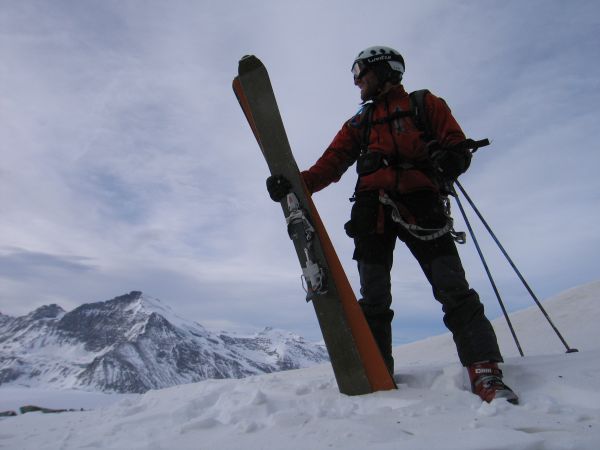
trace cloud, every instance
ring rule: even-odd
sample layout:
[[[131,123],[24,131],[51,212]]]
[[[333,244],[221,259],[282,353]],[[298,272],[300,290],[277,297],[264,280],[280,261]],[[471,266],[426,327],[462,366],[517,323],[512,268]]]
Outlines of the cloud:
[[[0,251],[0,276],[8,278],[31,278],[47,272],[81,273],[93,270],[94,267],[89,258],[77,256],[56,255],[37,252],[33,252],[18,248],[2,248]]]
[[[597,4],[581,1],[565,9],[561,2],[452,3],[431,0],[417,5],[394,1],[296,2],[286,1],[226,2],[44,2],[27,0],[0,5],[1,54],[4,70],[0,71],[0,263],[5,277],[0,293],[5,312],[24,312],[51,300],[67,308],[85,301],[106,299],[136,289],[164,299],[177,311],[196,319],[300,329],[318,337],[311,306],[304,304],[297,265],[279,207],[268,199],[263,182],[269,172],[230,88],[239,57],[254,52],[267,64],[298,165],[304,169],[317,159],[342,124],[357,108],[359,99],[348,69],[358,50],[380,42],[401,49],[407,62],[406,88],[429,88],[446,99],[465,130],[474,138],[491,137],[494,146],[480,150],[462,182],[514,258],[544,296],[596,277],[598,239],[593,231],[599,188],[594,169],[600,161],[593,132],[598,122]],[[397,323],[408,329],[411,322],[431,330],[430,317],[441,323],[441,313],[415,261],[398,245],[393,278]],[[355,291],[358,286],[351,241],[343,232],[355,179],[351,169],[340,182],[314,197]],[[476,229],[512,306],[527,301],[480,227]],[[495,314],[499,313],[471,244],[460,249],[470,279]]]

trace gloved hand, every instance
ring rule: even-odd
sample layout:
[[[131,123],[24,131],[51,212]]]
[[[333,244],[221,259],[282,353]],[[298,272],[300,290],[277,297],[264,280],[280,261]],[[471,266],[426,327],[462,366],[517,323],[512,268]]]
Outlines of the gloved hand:
[[[448,181],[455,180],[463,173],[467,170],[470,165],[472,154],[468,149],[456,148],[451,149],[442,149],[438,150],[432,154],[432,159],[435,165],[439,170],[443,178]]]
[[[291,184],[284,176],[280,175],[273,175],[268,177],[266,181],[267,189],[272,200],[276,202],[280,202],[291,190]]]

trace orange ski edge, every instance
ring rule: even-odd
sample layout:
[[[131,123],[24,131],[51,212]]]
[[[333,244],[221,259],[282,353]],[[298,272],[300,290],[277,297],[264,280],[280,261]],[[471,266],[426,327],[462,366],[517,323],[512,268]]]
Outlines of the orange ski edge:
[[[346,318],[365,369],[365,372],[373,391],[398,389],[389,372],[352,289],[318,212],[306,187],[302,181],[306,196],[308,208],[315,228],[320,238],[322,250],[327,261],[331,275],[334,279]]]
[[[258,144],[262,152],[262,146],[256,126],[250,110],[250,107],[243,91],[242,85],[239,79],[239,77],[235,77],[232,83],[232,87],[237,99],[244,114],[251,129]]]

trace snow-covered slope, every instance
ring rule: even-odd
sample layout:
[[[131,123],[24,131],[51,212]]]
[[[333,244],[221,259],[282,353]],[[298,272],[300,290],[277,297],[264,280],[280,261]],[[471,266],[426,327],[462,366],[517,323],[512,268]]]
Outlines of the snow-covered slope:
[[[159,300],[135,291],[108,301],[85,304],[68,313],[56,305],[44,306],[23,317],[12,318],[4,315],[0,317],[0,383],[31,387],[78,388],[119,392],[141,392],[209,378],[235,378],[307,366],[328,360],[324,347],[306,342],[298,335],[268,328],[252,336],[242,336],[224,332],[218,333],[210,332],[197,323],[182,318]]]
[[[600,309],[600,281],[569,291],[543,304],[572,346],[580,349],[579,353],[565,354],[559,341],[546,333],[535,309],[523,311],[512,316],[527,357],[510,356],[504,365],[506,380],[520,395],[521,405],[515,406],[501,400],[489,404],[483,403],[466,389],[463,370],[449,351],[452,337],[444,335],[396,348],[398,390],[357,397],[350,397],[339,394],[329,365],[232,380],[211,380],[130,396],[117,403],[93,411],[50,415],[33,413],[0,420],[0,447],[26,449],[83,448],[172,449],[358,449],[565,450],[596,450],[600,442],[600,342],[596,331]],[[503,349],[512,345],[509,337],[499,332]],[[55,403],[52,407],[77,407]]]
[[[541,304],[570,347],[582,350],[592,350],[600,348],[599,336],[600,310],[600,281],[565,291]],[[534,355],[558,354],[567,350],[550,326],[538,307],[534,305],[524,310],[514,313],[509,316],[525,356]],[[426,361],[445,362],[458,362],[454,344],[449,334],[435,336],[395,349],[394,355],[398,364],[417,365]],[[520,356],[518,350],[504,318],[500,317],[492,322],[497,335],[502,353],[506,357]]]

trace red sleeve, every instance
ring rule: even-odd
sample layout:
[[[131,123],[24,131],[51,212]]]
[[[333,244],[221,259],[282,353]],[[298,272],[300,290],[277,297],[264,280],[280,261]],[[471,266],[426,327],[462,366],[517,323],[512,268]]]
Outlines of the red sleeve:
[[[448,148],[456,145],[466,139],[465,135],[456,120],[453,116],[450,109],[444,100],[431,94],[425,96],[426,108],[433,133],[434,133],[442,148]]]
[[[341,177],[351,165],[355,162],[359,155],[360,151],[360,129],[346,122],[342,128],[337,134],[330,145],[323,154],[312,167],[301,173],[304,181],[308,189],[311,194],[320,190],[326,187],[331,183],[339,181]]]

